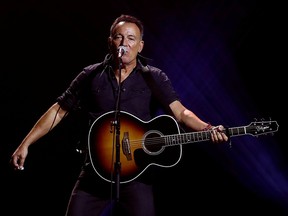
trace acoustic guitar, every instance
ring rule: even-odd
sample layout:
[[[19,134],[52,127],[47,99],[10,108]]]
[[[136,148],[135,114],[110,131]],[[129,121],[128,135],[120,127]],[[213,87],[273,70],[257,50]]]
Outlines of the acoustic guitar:
[[[160,167],[167,168],[175,166],[181,159],[182,155],[182,145],[192,143],[206,141],[210,140],[211,131],[201,131],[197,132],[181,133],[179,125],[173,117],[168,115],[160,115],[149,121],[144,121],[127,112],[121,111],[119,115],[120,123],[120,153],[119,151],[121,165],[120,178],[120,183],[127,183],[137,178],[151,166],[155,165]],[[95,171],[100,177],[106,181],[114,183],[112,176],[114,172],[115,166],[116,151],[115,146],[115,131],[113,126],[115,119],[115,110],[102,115],[93,122],[90,128],[88,136],[88,150],[92,165]],[[226,128],[224,132],[230,137],[245,135],[249,135],[256,136],[273,133],[277,131],[279,126],[277,121],[259,121],[252,122],[248,125],[244,126]]]

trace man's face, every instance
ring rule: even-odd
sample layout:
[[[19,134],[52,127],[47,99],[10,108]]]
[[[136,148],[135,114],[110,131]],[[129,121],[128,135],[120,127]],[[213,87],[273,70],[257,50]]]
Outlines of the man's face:
[[[109,41],[111,50],[116,57],[117,55],[117,50],[119,46],[124,46],[126,49],[126,51],[122,57],[122,63],[127,64],[136,61],[137,54],[141,52],[142,50],[144,45],[144,41],[142,40],[140,31],[136,24],[127,22],[121,22],[116,25],[116,26],[113,32],[113,33],[112,37],[109,37]]]

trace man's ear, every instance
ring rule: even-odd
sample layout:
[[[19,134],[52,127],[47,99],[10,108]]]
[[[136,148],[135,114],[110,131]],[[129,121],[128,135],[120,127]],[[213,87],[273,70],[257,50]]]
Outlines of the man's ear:
[[[144,45],[144,41],[142,40],[141,39],[138,51],[138,53],[142,53],[141,52],[143,49]]]

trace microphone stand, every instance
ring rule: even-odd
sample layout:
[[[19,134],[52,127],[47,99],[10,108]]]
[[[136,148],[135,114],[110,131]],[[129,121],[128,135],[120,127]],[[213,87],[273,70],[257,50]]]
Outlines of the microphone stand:
[[[114,167],[114,173],[116,188],[116,198],[115,196],[116,204],[116,213],[118,210],[119,200],[120,180],[121,167],[120,154],[120,109],[121,89],[121,75],[122,61],[121,56],[118,56],[119,66],[118,64],[119,74],[119,79],[117,100],[115,112],[114,121],[114,125],[116,129],[116,139],[115,137],[116,143],[116,153]]]

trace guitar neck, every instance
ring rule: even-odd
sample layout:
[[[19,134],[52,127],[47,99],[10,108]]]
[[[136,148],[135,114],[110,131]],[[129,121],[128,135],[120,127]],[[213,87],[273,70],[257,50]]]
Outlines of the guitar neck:
[[[257,136],[265,134],[273,133],[278,130],[278,123],[275,121],[264,121],[260,122],[253,122],[246,126],[234,127],[229,128],[225,128],[223,132],[228,136],[231,137],[244,135],[248,134],[253,136]],[[193,132],[174,135],[169,135],[166,137],[164,137],[165,141],[164,140],[165,145],[177,145],[196,142],[206,141],[210,140],[211,136],[211,131],[207,131]]]
[[[164,137],[165,141],[165,145],[171,146],[175,145],[179,145],[183,144],[190,143],[198,142],[207,141],[211,139],[211,131],[207,130],[209,131],[203,131],[186,133],[170,135]],[[244,126],[241,126],[243,127],[236,127],[226,128],[223,132],[230,137],[239,136],[244,135],[248,133],[246,129],[248,127]]]

